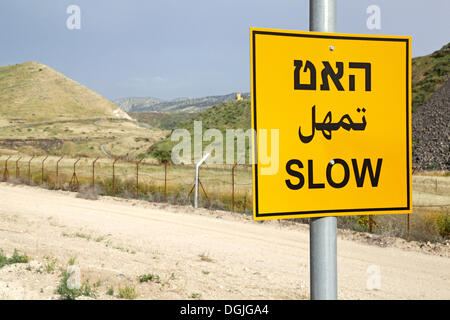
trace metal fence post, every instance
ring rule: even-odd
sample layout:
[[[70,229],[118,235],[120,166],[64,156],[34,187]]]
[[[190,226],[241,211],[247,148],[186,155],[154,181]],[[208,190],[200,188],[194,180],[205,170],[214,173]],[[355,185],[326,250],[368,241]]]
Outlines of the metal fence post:
[[[112,168],[112,195],[115,196],[115,164],[118,160],[117,158],[113,161]]]
[[[139,166],[144,159],[142,159],[136,162],[136,199],[138,199],[139,195]]]
[[[167,170],[168,162],[166,162],[168,161],[164,162],[165,173],[164,186],[164,202],[167,202]]]
[[[98,157],[93,161],[92,166],[92,190],[95,190],[95,163],[98,161],[99,157]]]
[[[55,187],[56,185],[59,189],[60,188],[59,177],[59,162],[63,159],[63,155],[61,158],[59,158],[56,164],[56,176]]]
[[[18,164],[18,163],[22,157],[21,155],[16,161],[16,170],[15,175],[16,173],[16,179],[19,179],[20,171]]]
[[[42,160],[41,175],[41,186],[44,182],[44,163],[48,157],[48,155]]]
[[[232,213],[236,212],[235,211],[235,169],[237,165],[237,163],[235,163],[232,168]]]
[[[246,209],[247,203],[247,191],[245,194],[243,206],[244,213],[245,215],[246,211],[247,207]]]
[[[71,179],[69,183],[70,190],[73,191],[79,191],[79,182],[78,178],[76,174],[76,164],[82,159],[80,158],[79,158],[74,162],[73,167],[73,174]],[[75,185],[75,189],[74,187]]]
[[[407,240],[409,243],[410,239],[410,214],[407,214]]]
[[[310,298],[313,300],[332,300],[337,299],[337,217],[322,217],[320,218],[310,218]],[[310,0],[310,31],[327,32],[335,32],[336,4],[336,0]]]
[[[36,157],[33,155],[28,162],[28,180],[30,186],[31,184],[31,161]]]
[[[9,156],[6,160],[5,163],[5,167],[3,175],[3,181],[6,182],[8,181],[9,175],[8,167],[8,163],[9,159],[13,156]]]

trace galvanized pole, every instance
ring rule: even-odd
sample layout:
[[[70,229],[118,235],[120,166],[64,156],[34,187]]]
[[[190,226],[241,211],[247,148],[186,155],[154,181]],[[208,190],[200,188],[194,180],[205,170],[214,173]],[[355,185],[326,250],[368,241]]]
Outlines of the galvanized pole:
[[[337,217],[322,217],[320,218],[310,218],[310,298],[313,300],[332,300],[337,299]],[[336,20],[336,0],[310,0],[310,31],[325,32],[335,32]],[[334,45],[331,41],[330,47]]]
[[[310,0],[310,31],[325,32],[335,32],[336,26],[336,0]]]

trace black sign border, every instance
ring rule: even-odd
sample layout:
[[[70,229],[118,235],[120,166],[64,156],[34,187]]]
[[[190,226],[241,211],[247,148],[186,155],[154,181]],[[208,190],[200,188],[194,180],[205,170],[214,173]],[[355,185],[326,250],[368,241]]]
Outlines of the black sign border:
[[[376,211],[407,211],[411,210],[410,188],[410,160],[409,129],[410,125],[409,112],[409,98],[410,70],[409,66],[410,54],[409,55],[410,42],[410,38],[395,38],[378,36],[374,37],[334,35],[294,33],[256,30],[252,30],[251,36],[252,46],[252,71],[253,75],[252,88],[253,110],[253,129],[255,133],[254,148],[254,156],[255,162],[253,165],[254,169],[255,199],[254,206],[256,218],[284,216],[322,214],[331,213],[371,212]],[[407,207],[374,208],[350,209],[321,210],[269,213],[259,214],[258,179],[257,142],[257,124],[256,101],[256,35],[261,35],[284,36],[292,37],[315,38],[354,40],[379,41],[384,41],[405,42],[406,46],[406,133],[407,141],[406,145],[407,191]]]

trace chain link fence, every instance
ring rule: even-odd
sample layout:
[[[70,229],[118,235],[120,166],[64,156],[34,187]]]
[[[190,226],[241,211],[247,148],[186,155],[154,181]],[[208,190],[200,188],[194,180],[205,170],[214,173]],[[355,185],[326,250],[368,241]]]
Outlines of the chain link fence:
[[[131,161],[103,158],[73,158],[50,156],[0,155],[1,181],[32,185],[40,185],[50,189],[66,190],[76,192],[86,196],[106,195],[140,199],[158,202],[166,202],[183,205],[193,203],[193,187],[195,183],[195,165],[180,165],[160,164],[143,159],[136,161]],[[252,214],[252,177],[251,166],[245,165],[205,165],[200,168],[200,177],[201,189],[199,201],[200,206],[213,209],[217,209]]]

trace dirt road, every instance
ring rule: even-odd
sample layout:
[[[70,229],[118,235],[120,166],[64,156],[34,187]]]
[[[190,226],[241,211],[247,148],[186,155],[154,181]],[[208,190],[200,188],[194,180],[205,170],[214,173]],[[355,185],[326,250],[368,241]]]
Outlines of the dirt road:
[[[75,257],[83,279],[88,279],[100,299],[116,298],[119,286],[133,285],[138,293],[138,298],[149,299],[309,299],[309,231],[307,225],[281,225],[276,221],[259,223],[245,217],[224,212],[156,204],[140,201],[102,197],[98,200],[79,199],[72,193],[0,183],[0,247],[9,255],[16,249],[29,255],[34,260],[27,264],[8,265],[0,269],[0,298],[27,299],[56,299],[60,297],[54,293],[60,281],[61,269],[66,267],[70,258]],[[339,299],[450,299],[450,258],[392,247],[383,248],[345,239],[339,235],[338,246]],[[380,267],[381,288],[368,291],[366,283],[373,265]],[[137,276],[150,273],[159,276],[159,281],[139,283]],[[113,296],[105,294],[112,285],[115,292]],[[51,261],[56,261],[56,267],[52,268]]]

